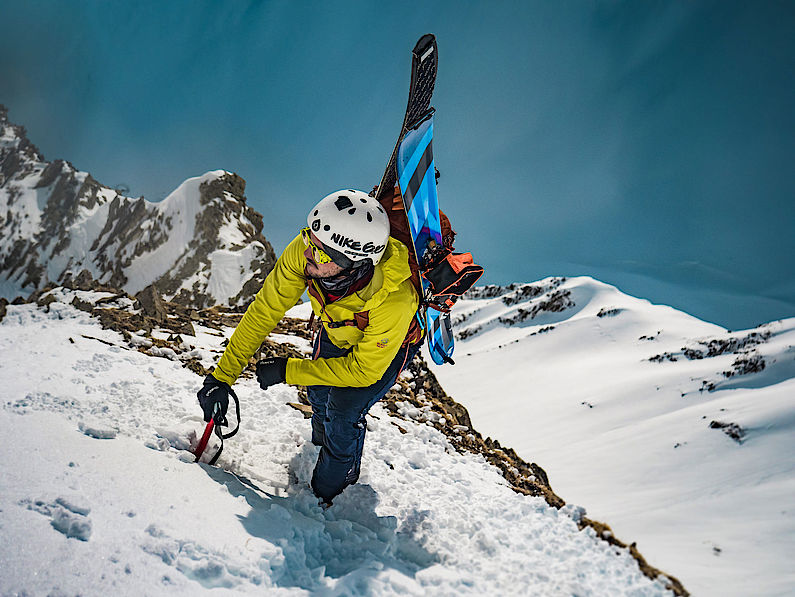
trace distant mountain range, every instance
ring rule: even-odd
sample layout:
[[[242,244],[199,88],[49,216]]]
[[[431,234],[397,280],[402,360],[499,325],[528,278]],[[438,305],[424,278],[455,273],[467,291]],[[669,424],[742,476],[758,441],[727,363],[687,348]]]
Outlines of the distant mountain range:
[[[220,303],[234,305],[245,303],[257,292],[276,259],[272,246],[262,235],[262,216],[246,204],[244,179],[227,171],[214,171],[186,181],[159,203],[124,196],[63,160],[46,161],[22,128],[9,122],[7,108],[0,107],[0,289],[0,297],[12,299],[80,275],[133,294],[153,283],[164,297],[179,303],[201,308]]]

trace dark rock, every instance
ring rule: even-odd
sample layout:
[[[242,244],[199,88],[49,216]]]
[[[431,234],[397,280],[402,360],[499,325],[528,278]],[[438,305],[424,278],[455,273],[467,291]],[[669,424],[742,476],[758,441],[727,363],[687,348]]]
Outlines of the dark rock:
[[[149,285],[137,294],[135,296],[141,306],[143,313],[147,316],[152,318],[156,323],[164,323],[167,319],[167,310],[164,302],[154,285]]]
[[[481,326],[475,326],[470,328],[466,328],[455,334],[457,339],[462,340],[466,339],[475,335],[482,330]]]
[[[746,430],[736,423],[727,423],[714,420],[709,423],[709,428],[714,429],[720,429],[729,437],[739,444],[742,444],[746,434]]]
[[[43,297],[36,301],[37,306],[42,307],[46,307],[46,311],[49,312],[49,305],[57,300],[52,294],[48,294],[48,295]]]
[[[0,320],[1,322],[4,318],[7,312],[7,305],[10,303],[4,298],[0,297]]]
[[[99,305],[107,303],[111,303],[125,297],[130,298],[126,293],[119,292],[115,289],[108,287],[98,285],[97,290],[105,292],[114,292],[114,296],[106,297],[102,298],[95,301],[95,305]]]
[[[555,290],[549,294],[545,300],[542,300],[529,309],[523,308],[519,308],[515,315],[510,317],[500,317],[499,322],[507,325],[511,325],[522,322],[528,319],[534,319],[540,312],[561,312],[576,305],[571,298],[571,291],[567,290]]]
[[[87,269],[83,269],[73,281],[73,285],[75,289],[86,291],[94,290],[94,279],[91,273]]]
[[[184,367],[203,377],[209,374],[211,370],[203,367],[198,359],[189,359],[184,363]]]
[[[752,354],[739,357],[733,362],[731,371],[723,371],[723,376],[728,378],[737,375],[745,375],[760,372],[765,369],[766,365],[764,358],[758,354]]]
[[[659,330],[655,336],[643,335],[639,337],[639,340],[646,341],[652,341],[657,340],[657,335],[658,337],[661,332]]]
[[[195,330],[191,322],[186,319],[180,318],[173,319],[172,317],[161,324],[174,333],[179,335],[194,336],[196,335]],[[180,338],[179,342],[181,342]]]
[[[687,359],[692,360],[699,360],[704,358],[704,353],[700,350],[689,348],[683,348],[683,354]]]
[[[502,298],[502,302],[507,306],[511,306],[525,300],[537,297],[545,292],[545,288],[543,286],[539,286],[528,284],[523,286],[518,290],[510,293]]]
[[[71,305],[80,310],[86,312],[91,313],[94,307],[92,303],[82,300],[76,296],[72,299]]]
[[[550,279],[546,286],[541,286],[533,284],[523,284],[513,283],[506,286],[490,285],[474,287],[469,290],[461,297],[465,299],[480,299],[502,297],[504,296],[503,301],[508,306],[515,304],[523,300],[531,299],[544,293],[556,289],[566,282],[567,278],[563,277],[559,277]]]
[[[118,332],[123,335],[125,339],[129,339],[131,334],[144,329],[148,335],[153,329],[152,319],[143,314],[135,313],[130,313],[123,310],[111,308],[100,308],[93,311],[92,316],[98,318],[103,329],[111,329]]]
[[[28,298],[26,302],[31,303],[38,303],[38,302],[42,295],[43,295],[47,292],[43,289],[39,290],[37,290],[32,293],[31,294]]]
[[[702,384],[698,391],[702,392],[706,391],[708,392],[712,392],[716,389],[716,385],[714,382],[706,380],[702,380]]]
[[[704,348],[682,347],[683,355],[690,360],[697,360],[716,357],[728,353],[732,353],[736,354],[747,350],[766,342],[773,334],[769,331],[762,332],[752,332],[743,337],[735,338],[712,339],[708,341],[701,341],[697,344]]]

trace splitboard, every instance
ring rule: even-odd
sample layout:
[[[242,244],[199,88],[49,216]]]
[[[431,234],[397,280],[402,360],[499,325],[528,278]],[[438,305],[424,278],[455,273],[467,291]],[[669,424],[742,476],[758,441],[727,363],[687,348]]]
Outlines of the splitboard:
[[[426,34],[420,38],[412,51],[412,62],[411,77],[407,107],[400,133],[377,190],[376,198],[380,203],[387,195],[391,195],[396,183],[396,158],[400,144],[410,125],[417,122],[420,118],[429,108],[435,84],[438,63],[436,39],[433,34]]]
[[[376,192],[376,199],[381,203],[393,193],[395,185],[399,184],[410,225],[416,258],[421,270],[427,264],[434,246],[441,246],[442,242],[432,149],[433,121],[433,110],[430,105],[434,89],[438,65],[438,51],[435,36],[427,33],[420,38],[412,51],[412,66],[408,102],[399,136]],[[449,314],[427,306],[422,302],[418,316],[426,332],[431,356],[435,363],[453,362],[451,358],[454,347],[452,329]],[[421,276],[423,288],[423,302],[429,291],[429,283]]]
[[[426,269],[432,260],[434,249],[443,247],[433,152],[433,109],[429,109],[405,134],[399,147],[396,165],[398,180],[410,228],[418,264],[421,272]],[[438,310],[431,305],[427,305],[425,311],[426,332],[430,354],[435,364],[452,363],[454,340],[449,312]],[[430,282],[421,274],[424,298],[430,294]]]

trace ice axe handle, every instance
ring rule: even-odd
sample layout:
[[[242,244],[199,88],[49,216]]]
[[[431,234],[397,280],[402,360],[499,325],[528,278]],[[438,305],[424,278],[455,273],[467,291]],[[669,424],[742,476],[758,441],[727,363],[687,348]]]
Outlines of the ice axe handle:
[[[212,433],[215,422],[212,418],[207,424],[201,439],[195,450],[196,462],[200,462],[199,461],[208,443],[210,437]]]

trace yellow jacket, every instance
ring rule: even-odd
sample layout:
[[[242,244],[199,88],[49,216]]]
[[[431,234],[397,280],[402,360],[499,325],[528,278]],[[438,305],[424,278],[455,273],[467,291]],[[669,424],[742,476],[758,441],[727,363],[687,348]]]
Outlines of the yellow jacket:
[[[323,307],[314,297],[309,296],[314,313],[322,321],[329,339],[338,347],[351,350],[346,356],[338,358],[319,358],[315,360],[290,358],[286,370],[286,383],[300,385],[325,385],[343,387],[366,387],[379,380],[397,354],[418,307],[419,297],[410,279],[411,275],[408,263],[408,248],[402,243],[390,237],[382,259],[375,267],[372,281],[362,289]],[[300,233],[285,249],[238,325],[213,373],[214,378],[232,385],[251,357],[289,308],[295,305],[306,289],[304,244]],[[356,312],[369,311],[369,324],[363,331],[354,326],[329,327],[327,322],[351,320]]]

